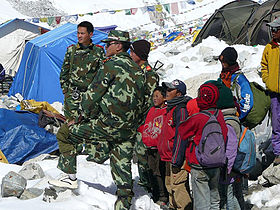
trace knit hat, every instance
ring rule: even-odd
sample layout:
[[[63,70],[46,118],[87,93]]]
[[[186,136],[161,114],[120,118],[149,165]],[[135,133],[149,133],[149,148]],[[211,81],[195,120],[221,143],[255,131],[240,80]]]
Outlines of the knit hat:
[[[199,94],[197,98],[197,103],[200,110],[205,110],[211,108],[217,108],[217,106],[216,104],[219,98],[219,92],[218,88],[214,85],[210,83],[208,84],[204,84],[200,86],[199,90]]]
[[[183,95],[187,94],[186,93],[186,86],[184,82],[180,80],[176,79],[177,80],[174,80],[170,83],[166,82],[162,82],[163,89],[164,88],[168,89],[167,88],[175,89],[179,90],[182,94]]]
[[[221,53],[219,57],[222,56],[223,56],[223,60],[222,61],[230,65],[231,66],[237,63],[237,59],[238,55],[236,50],[232,47],[228,47],[224,49]]]
[[[204,83],[205,84],[210,84],[210,83],[214,85],[218,88],[219,92],[219,98],[217,102],[217,108],[220,109],[232,108],[235,107],[234,98],[232,94],[232,91],[224,84],[220,78],[217,79],[219,80],[210,80]]]
[[[148,55],[150,51],[151,44],[148,41],[144,40],[138,40],[134,42],[133,42],[130,47],[131,50],[142,60],[146,61],[148,59]]]

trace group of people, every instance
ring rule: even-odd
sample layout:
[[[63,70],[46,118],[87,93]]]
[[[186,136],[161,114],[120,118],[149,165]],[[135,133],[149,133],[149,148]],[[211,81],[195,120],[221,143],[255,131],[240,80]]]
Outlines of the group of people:
[[[241,136],[241,126],[254,104],[253,94],[249,82],[241,70],[237,61],[238,55],[234,47],[228,47],[223,50],[219,57],[222,68],[219,79],[206,81],[198,88],[198,95],[195,99],[187,95],[187,88],[185,83],[178,79],[159,85],[159,76],[147,61],[150,50],[150,43],[145,40],[139,40],[131,43],[128,32],[116,30],[110,31],[107,39],[101,41],[106,44],[106,54],[103,48],[92,43],[93,27],[91,23],[84,21],[78,25],[78,43],[69,47],[66,53],[60,76],[61,86],[65,97],[64,106],[64,112],[68,122],[59,129],[57,136],[60,154],[57,167],[66,174],[58,180],[52,180],[48,183],[55,186],[74,189],[78,187],[76,175],[76,161],[77,155],[82,153],[88,155],[87,160],[102,163],[109,159],[113,179],[117,187],[115,209],[130,209],[133,194],[133,183],[131,169],[131,161],[135,152],[138,160],[139,182],[151,195],[153,200],[164,208],[173,209],[194,209],[198,210],[213,209],[245,209],[242,191],[242,179],[244,175],[238,173],[232,169],[238,146],[238,142]],[[280,124],[278,110],[280,106],[279,85],[279,65],[280,19],[277,19],[267,25],[272,29],[273,41],[265,47],[261,63],[262,67],[262,77],[271,97],[272,126],[273,132],[272,140],[275,156],[274,164],[280,164]],[[214,116],[219,125],[220,133],[223,145],[230,143],[232,151],[224,166],[218,167],[206,167],[201,161],[197,150],[207,123]],[[130,55],[126,52],[130,49]]]

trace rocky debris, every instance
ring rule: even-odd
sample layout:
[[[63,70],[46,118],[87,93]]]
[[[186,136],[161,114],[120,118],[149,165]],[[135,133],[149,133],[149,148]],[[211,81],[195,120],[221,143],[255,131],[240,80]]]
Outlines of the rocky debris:
[[[280,184],[280,165],[274,166],[273,163],[264,171],[263,170],[262,176],[271,184],[275,184],[273,185]]]
[[[24,190],[20,197],[21,200],[26,200],[38,197],[43,193],[43,189],[35,188],[29,188],[25,190]]]
[[[26,165],[18,172],[18,173],[26,179],[29,180],[33,180],[43,178],[45,176],[44,172],[39,164],[35,163],[31,163]]]
[[[43,201],[48,202],[48,203],[53,202],[62,201],[70,198],[74,195],[79,195],[79,194],[77,190],[78,189],[72,190],[66,188],[62,188],[51,186],[49,188],[45,188],[43,197]]]
[[[51,1],[47,0],[28,1],[14,0],[7,0],[13,7],[15,9],[22,14],[23,14],[30,17],[43,17],[56,16],[60,16],[67,15],[66,13],[57,9],[53,6]]]
[[[24,177],[13,171],[10,171],[8,174],[3,177],[2,182],[1,189],[1,193],[2,197],[12,197],[10,196],[20,197],[23,192],[25,189],[27,184],[27,180]]]

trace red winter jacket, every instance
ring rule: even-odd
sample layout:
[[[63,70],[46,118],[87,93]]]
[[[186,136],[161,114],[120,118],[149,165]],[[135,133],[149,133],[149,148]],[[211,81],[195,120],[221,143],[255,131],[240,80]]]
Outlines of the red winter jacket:
[[[182,138],[183,139],[189,140],[190,142],[187,147],[186,154],[186,160],[188,160],[189,164],[194,164],[199,165],[197,158],[196,159],[195,149],[193,148],[191,153],[192,143],[193,145],[192,140],[197,146],[199,144],[201,137],[203,128],[207,121],[208,121],[209,117],[203,114],[199,113],[195,115],[194,115],[180,125],[178,129],[179,134]],[[218,114],[217,119],[221,126],[223,136],[224,136],[225,141],[226,143],[227,131],[228,131],[222,112],[221,113],[220,109]],[[215,111],[216,110],[212,110],[208,112],[211,112],[213,115]]]
[[[148,147],[157,147],[158,141],[160,136],[162,132],[162,128],[165,116],[166,111],[166,107],[162,108],[160,108],[152,107],[149,111],[146,117],[144,125],[143,124],[139,130],[140,131],[142,135],[142,140],[144,144]]]
[[[174,143],[175,131],[176,128],[172,126],[173,124],[173,113],[176,107],[173,107],[169,112],[165,113],[164,122],[163,121],[162,131],[162,135],[160,135],[157,147],[158,147],[158,151],[162,161],[166,161],[170,162],[172,157],[173,143]]]
[[[173,153],[173,146],[175,139],[179,137],[177,136],[179,135],[175,136],[176,131],[176,127],[172,126],[173,125],[174,125],[173,113],[176,107],[174,107],[168,112],[167,112],[165,117],[162,129],[162,133],[160,136],[158,143],[158,151],[160,155],[162,161],[166,161],[171,162]],[[198,106],[197,105],[196,99],[193,99],[189,100],[186,106],[188,114],[188,116],[198,112],[199,110]],[[186,110],[181,108],[178,114],[177,119],[179,122],[186,120]],[[177,143],[177,139],[176,140]]]

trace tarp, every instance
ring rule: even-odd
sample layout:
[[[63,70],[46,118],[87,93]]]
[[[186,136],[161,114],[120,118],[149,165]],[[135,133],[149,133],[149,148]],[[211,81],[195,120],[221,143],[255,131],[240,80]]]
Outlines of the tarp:
[[[20,164],[30,159],[38,156],[41,154],[46,154],[54,151],[58,149],[57,139],[55,135],[38,126],[38,114],[26,111],[16,111],[5,109],[0,109],[0,148],[6,157],[9,163],[18,163]]]
[[[14,76],[18,68],[24,51],[25,43],[41,34],[42,30],[42,27],[25,21],[20,19],[14,19],[0,25],[0,50],[1,54],[0,58],[0,62],[4,67],[8,75]],[[43,29],[46,31],[49,29]]]
[[[16,93],[20,93],[24,99],[33,99],[37,101],[46,101],[52,103],[58,101],[63,103],[63,96],[59,81],[59,77],[64,58],[64,56],[68,46],[77,43],[77,25],[75,24],[67,23],[28,42],[26,45],[21,63],[13,83],[9,91],[9,95],[15,95]],[[106,33],[95,29],[92,39],[93,43],[105,46],[100,40],[104,39],[109,35]]]

